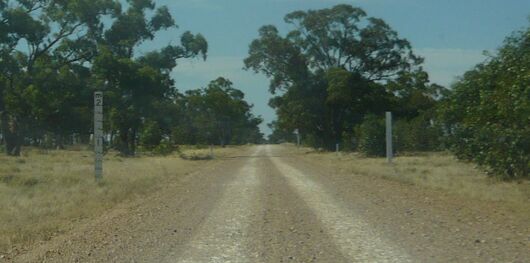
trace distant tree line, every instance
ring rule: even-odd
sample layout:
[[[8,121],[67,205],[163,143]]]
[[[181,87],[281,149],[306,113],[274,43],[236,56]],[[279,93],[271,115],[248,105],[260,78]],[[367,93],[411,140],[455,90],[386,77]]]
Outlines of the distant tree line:
[[[246,69],[265,74],[270,80],[270,91],[274,96],[269,103],[277,112],[278,120],[268,125],[274,130],[269,137],[270,142],[295,141],[293,133],[297,128],[307,146],[332,150],[337,142],[346,150],[358,150],[368,155],[381,156],[385,153],[384,111],[391,111],[394,115],[394,137],[396,151],[431,151],[451,149],[461,158],[475,161],[504,178],[527,178],[530,165],[530,53],[530,30],[520,32],[509,38],[499,53],[466,74],[449,89],[430,82],[428,74],[422,68],[423,59],[415,55],[410,44],[381,19],[368,16],[362,9],[347,5],[338,5],[327,9],[292,12],[284,17],[285,22],[295,29],[283,34],[273,25],[263,26],[259,31],[259,37],[252,42],[245,63]]]
[[[263,142],[263,136],[258,126],[264,121],[259,117],[254,116],[251,111],[253,105],[248,104],[244,99],[244,93],[241,91],[232,87],[233,85],[229,80],[222,78],[218,78],[210,83],[206,88],[202,89],[188,91],[178,97],[176,101],[177,112],[181,114],[176,114],[176,122],[171,128],[172,142],[179,144],[214,144],[223,146],[227,144],[232,144],[259,143]]]
[[[33,145],[43,147],[61,147],[75,141],[88,143],[92,128],[93,91],[100,90],[104,91],[105,128],[110,145],[125,155],[133,155],[138,145],[150,149],[169,149],[173,143],[201,143],[224,144],[254,142],[259,141],[261,135],[257,127],[261,120],[250,113],[252,106],[245,102],[243,94],[233,87],[229,80],[221,78],[213,82],[205,89],[179,93],[170,74],[180,59],[205,58],[209,47],[203,35],[186,32],[181,35],[179,44],[170,44],[163,48],[142,54],[138,50],[138,46],[154,39],[157,32],[177,27],[167,7],[157,7],[153,0],[71,0],[67,1],[49,0],[0,0],[0,132],[5,152],[10,155],[19,155],[23,145]]]

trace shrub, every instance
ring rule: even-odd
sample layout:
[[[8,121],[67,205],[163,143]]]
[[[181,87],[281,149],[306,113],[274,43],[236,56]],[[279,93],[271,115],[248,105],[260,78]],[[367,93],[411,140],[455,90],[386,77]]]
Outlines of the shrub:
[[[519,32],[508,38],[496,57],[491,58],[465,74],[463,78],[453,86],[453,92],[440,111],[446,125],[452,149],[459,158],[471,160],[488,167],[495,174],[505,179],[528,178],[530,169],[530,102],[530,27],[524,32]]]
[[[152,150],[153,153],[163,155],[168,155],[172,153],[176,148],[171,142],[170,140],[164,139]]]
[[[355,134],[355,132],[345,132],[347,131],[343,132],[341,142],[342,142],[341,147],[341,151],[353,151],[357,150],[358,146],[357,140]]]
[[[140,144],[143,146],[147,149],[151,150],[159,146],[159,145],[162,140],[162,132],[158,122],[152,121],[147,121],[144,126],[141,133],[140,138]]]
[[[385,120],[374,115],[367,115],[361,125],[356,128],[357,140],[359,144],[359,151],[369,156],[386,156],[385,130]]]
[[[394,126],[394,147],[398,152],[409,151],[436,151],[441,149],[441,143],[442,133],[440,127],[424,114],[410,120],[403,119],[395,122]]]

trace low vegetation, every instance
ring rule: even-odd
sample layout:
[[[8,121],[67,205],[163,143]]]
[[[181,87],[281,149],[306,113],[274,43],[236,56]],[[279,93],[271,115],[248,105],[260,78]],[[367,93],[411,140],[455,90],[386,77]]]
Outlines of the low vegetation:
[[[506,39],[504,45],[498,50],[497,54],[464,74],[461,80],[454,84],[452,93],[439,107],[442,114],[442,120],[447,129],[450,148],[459,158],[470,160],[487,167],[491,173],[507,179],[530,178],[530,41],[530,26],[526,29],[515,33]]]
[[[528,210],[528,204],[530,200],[530,182],[526,180],[509,182],[490,177],[472,163],[457,160],[452,154],[445,152],[416,153],[395,158],[390,166],[384,158],[365,157],[356,153],[330,153],[308,150],[308,157],[328,164],[332,167],[336,167],[337,172],[366,176],[383,178],[433,189],[441,190],[448,193],[486,201],[500,201],[518,208]]]
[[[117,205],[155,191],[170,180],[174,180],[181,176],[192,172],[205,165],[205,161],[190,161],[182,159],[176,154],[165,156],[143,156],[135,158],[123,158],[112,152],[106,155],[104,165],[104,182],[98,186],[93,177],[93,152],[82,150],[59,150],[49,151],[32,148],[23,151],[23,156],[18,158],[0,156],[0,223],[0,254],[7,252],[14,246],[26,245],[41,240],[45,240],[67,229],[71,222],[96,216]],[[180,151],[187,156],[209,156],[209,148],[183,146]],[[242,148],[214,148],[215,155],[220,158]]]

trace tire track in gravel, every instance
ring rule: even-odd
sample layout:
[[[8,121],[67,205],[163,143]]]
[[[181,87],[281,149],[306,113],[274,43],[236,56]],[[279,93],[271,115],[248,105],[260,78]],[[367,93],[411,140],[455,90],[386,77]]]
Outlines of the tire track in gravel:
[[[253,237],[249,231],[251,218],[257,208],[256,199],[256,194],[260,184],[259,172],[256,165],[258,161],[257,155],[262,151],[261,145],[247,160],[245,164],[236,174],[235,178],[229,182],[225,184],[222,196],[217,205],[201,225],[187,245],[185,245],[180,255],[170,255],[159,262],[179,262],[183,263],[206,262],[216,263],[217,262],[253,262],[248,258],[257,258],[257,253],[253,253],[247,249],[247,245]]]
[[[356,162],[355,158],[337,156],[332,162],[329,157],[320,162],[317,156],[287,147],[273,146],[273,153],[289,157],[281,159],[300,171],[315,182],[343,206],[363,218],[370,228],[374,229],[392,244],[398,244],[416,262],[511,262],[518,263],[527,262],[530,254],[530,231],[527,213],[513,210],[504,203],[485,202],[481,200],[451,194],[441,190],[432,189],[379,177],[375,175],[356,174],[340,166],[340,162]]]
[[[285,177],[290,185],[303,199],[318,217],[328,234],[333,237],[335,244],[340,248],[341,252],[353,262],[410,262],[412,261],[406,253],[400,248],[391,244],[375,231],[361,218],[340,206],[338,202],[317,183],[297,169],[287,164],[278,157],[271,157],[272,162]],[[267,153],[271,156],[271,148],[267,145]]]
[[[248,246],[259,251],[258,260],[247,262],[268,262],[272,263],[283,262],[331,262],[336,263],[349,262],[335,245],[332,239],[327,233],[318,218],[299,195],[289,185],[287,180],[273,164],[268,154],[259,159],[258,167],[262,181],[258,197],[260,208],[255,223],[252,228],[254,238]]]

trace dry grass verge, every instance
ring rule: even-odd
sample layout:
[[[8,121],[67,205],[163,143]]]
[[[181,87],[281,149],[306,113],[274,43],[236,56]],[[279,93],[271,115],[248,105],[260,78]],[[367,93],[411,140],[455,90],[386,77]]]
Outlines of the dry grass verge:
[[[217,157],[222,157],[226,156],[238,151],[236,150],[242,146],[236,146],[214,147],[211,152],[209,145],[207,146],[183,145],[185,146],[179,146],[179,155],[182,159],[189,160],[209,160],[213,159]]]
[[[157,190],[161,185],[179,176],[190,173],[204,165],[206,161],[194,161],[184,160],[176,154],[162,157],[150,156],[131,158],[122,158],[112,153],[106,155],[104,165],[104,181],[101,186],[96,184],[93,174],[93,154],[88,151],[45,151],[34,149],[24,150],[24,157],[14,158],[0,155],[0,255],[8,252],[14,247],[20,247],[42,240],[46,240],[59,233],[64,231],[71,222],[96,216],[120,203]],[[186,146],[181,149],[182,153],[191,156],[209,154],[209,149],[201,149]],[[216,148],[214,152],[216,156],[223,156],[238,151],[238,148],[230,147],[221,149]]]
[[[369,176],[376,176],[387,179],[445,191],[449,193],[456,194],[471,198],[487,201],[497,201],[506,202],[529,211],[530,195],[530,181],[508,182],[489,177],[483,172],[472,164],[456,160],[450,153],[423,153],[395,158],[392,165],[387,164],[385,158],[367,158],[355,153],[320,153],[305,148],[297,151],[307,153],[308,157],[314,161],[324,163],[338,170],[338,172]]]

